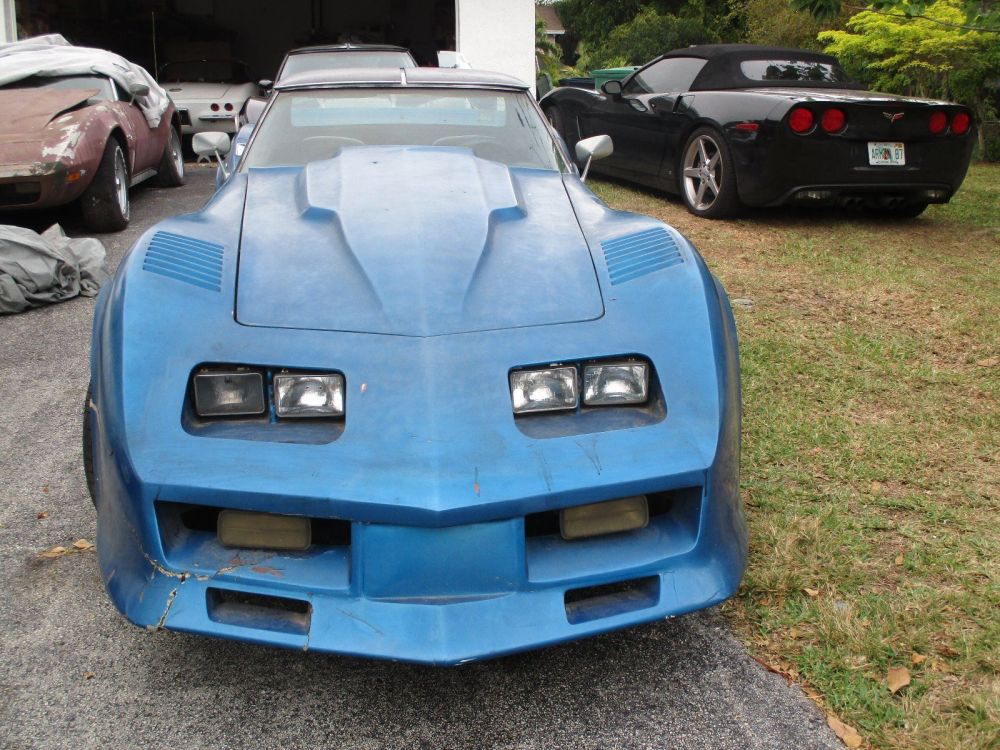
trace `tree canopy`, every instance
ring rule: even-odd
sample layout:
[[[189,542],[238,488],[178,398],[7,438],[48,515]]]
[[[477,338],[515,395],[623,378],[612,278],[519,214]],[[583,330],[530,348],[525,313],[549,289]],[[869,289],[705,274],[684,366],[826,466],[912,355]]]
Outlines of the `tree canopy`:
[[[730,8],[730,0],[561,0],[556,6],[561,19],[569,32],[579,41],[579,68],[583,71],[596,68],[643,64],[655,57],[677,47],[719,41],[734,41],[743,33],[740,27],[741,15]]]
[[[1000,4],[995,0],[962,0],[959,5],[963,17],[956,20],[947,23],[968,30],[1000,32]],[[937,0],[872,0],[863,4],[873,11],[911,18],[931,19],[927,12],[935,4]],[[790,0],[791,7],[797,10],[808,12],[819,20],[829,19],[841,13],[845,3],[841,0]]]
[[[959,101],[973,108],[979,123],[995,117],[994,98],[990,91],[990,83],[1000,79],[1000,35],[964,29],[967,16],[961,0],[937,0],[924,6],[921,16],[909,17],[864,10],[847,20],[846,29],[820,32],[819,37],[828,52],[838,57],[850,72],[876,90]]]

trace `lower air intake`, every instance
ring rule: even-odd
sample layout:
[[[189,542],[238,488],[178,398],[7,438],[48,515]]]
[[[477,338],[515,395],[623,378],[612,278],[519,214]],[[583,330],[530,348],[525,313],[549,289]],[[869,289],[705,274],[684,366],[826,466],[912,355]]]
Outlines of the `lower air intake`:
[[[660,590],[660,578],[656,575],[609,584],[568,590],[565,594],[565,609],[568,621],[572,624],[582,623],[652,607],[658,603]]]
[[[308,602],[299,600],[218,588],[208,588],[207,594],[208,617],[215,622],[256,629],[263,629],[293,634],[307,634],[310,628],[312,607]]]

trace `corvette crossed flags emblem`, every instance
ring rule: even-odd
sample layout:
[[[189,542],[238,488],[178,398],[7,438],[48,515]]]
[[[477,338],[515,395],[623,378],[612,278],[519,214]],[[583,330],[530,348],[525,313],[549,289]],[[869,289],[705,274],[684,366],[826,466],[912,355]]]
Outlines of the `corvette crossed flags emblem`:
[[[891,122],[889,123],[894,123],[904,117],[904,112],[883,112],[883,115]]]

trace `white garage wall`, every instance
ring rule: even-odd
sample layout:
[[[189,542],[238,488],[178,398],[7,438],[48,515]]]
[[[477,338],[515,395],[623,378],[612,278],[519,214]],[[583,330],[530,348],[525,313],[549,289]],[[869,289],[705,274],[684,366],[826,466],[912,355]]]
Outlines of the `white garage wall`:
[[[16,41],[16,36],[15,9],[14,0],[0,0],[0,43],[4,43]]]
[[[533,85],[535,80],[534,41],[535,20],[533,0],[457,0],[457,49],[466,57],[473,68],[503,72],[514,76]]]

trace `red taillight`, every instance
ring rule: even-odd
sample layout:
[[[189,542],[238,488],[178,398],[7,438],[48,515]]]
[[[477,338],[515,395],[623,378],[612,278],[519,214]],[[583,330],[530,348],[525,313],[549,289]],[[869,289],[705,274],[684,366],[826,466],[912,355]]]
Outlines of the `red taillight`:
[[[224,108],[227,112],[231,112],[233,109],[233,105],[230,103],[225,103]]]
[[[842,130],[846,123],[846,116],[843,110],[836,108],[831,108],[824,111],[821,117],[821,127],[828,133],[836,133]]]
[[[216,112],[218,112],[220,108],[218,104],[213,102],[210,106],[211,111]]]
[[[958,112],[953,119],[951,129],[953,134],[958,135],[962,135],[969,130],[971,123],[971,118],[967,112]]]
[[[939,134],[944,132],[947,126],[948,118],[944,111],[937,111],[932,113],[929,119],[929,129],[932,134]]]
[[[800,134],[805,133],[812,129],[814,122],[814,116],[811,110],[804,107],[796,107],[790,113],[788,119],[788,123],[793,132]]]

